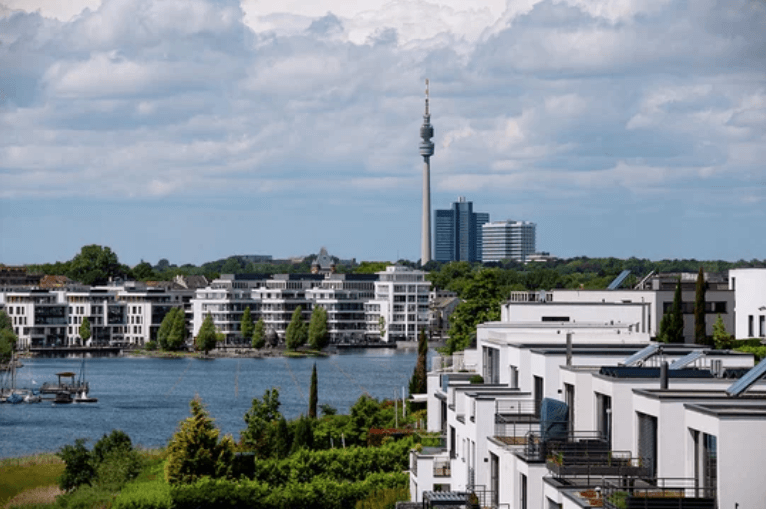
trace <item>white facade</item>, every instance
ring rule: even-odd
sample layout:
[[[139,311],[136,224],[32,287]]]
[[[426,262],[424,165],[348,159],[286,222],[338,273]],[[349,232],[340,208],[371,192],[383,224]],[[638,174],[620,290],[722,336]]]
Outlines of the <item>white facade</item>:
[[[536,224],[532,222],[507,220],[484,223],[481,231],[482,241],[482,263],[506,260],[526,261],[528,257],[535,253],[536,237]]]
[[[327,310],[327,327],[331,343],[348,342],[355,342],[365,338],[367,327],[365,312],[365,304],[374,298],[376,276],[365,274],[330,274],[319,285],[305,291],[306,297],[311,303],[311,309],[319,306]]]
[[[766,338],[766,269],[734,269],[729,271],[729,288],[735,293],[735,323],[733,329],[736,339],[759,338]],[[732,331],[729,327],[727,330]]]
[[[411,499],[418,502],[438,484],[453,491],[473,491],[484,507],[525,509],[589,507],[584,493],[596,486],[606,494],[624,487],[625,478],[635,479],[636,494],[662,490],[665,495],[702,497],[719,507],[759,507],[766,495],[766,487],[756,479],[766,468],[766,447],[759,438],[766,433],[766,381],[761,381],[737,399],[723,391],[754,363],[751,354],[711,351],[682,368],[671,370],[664,389],[659,377],[661,363],[671,363],[692,352],[695,347],[665,345],[662,351],[633,366],[621,367],[628,357],[647,346],[648,334],[608,324],[603,323],[488,323],[477,330],[477,349],[460,353],[452,365],[437,357],[428,376],[428,430],[444,435],[445,447],[411,452]],[[565,439],[542,447],[540,410],[545,398],[566,403]],[[475,374],[483,375],[484,384],[472,385],[468,379]],[[571,347],[566,345],[567,332],[571,332]],[[644,480],[657,478],[654,486]]]
[[[416,341],[420,330],[427,330],[430,322],[429,311],[429,295],[431,283],[425,279],[426,272],[403,266],[388,266],[385,271],[377,273],[379,279],[375,283],[375,298],[365,305],[368,336],[377,337],[386,342],[399,341]],[[384,334],[380,337],[381,323],[381,316]]]

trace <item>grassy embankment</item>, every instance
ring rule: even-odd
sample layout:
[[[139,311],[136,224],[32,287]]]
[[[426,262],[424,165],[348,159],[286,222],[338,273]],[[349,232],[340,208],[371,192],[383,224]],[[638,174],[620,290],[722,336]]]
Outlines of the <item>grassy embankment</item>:
[[[17,501],[26,505],[37,503],[48,503],[53,502],[53,498],[59,493],[57,480],[64,470],[64,464],[62,460],[53,454],[48,453],[18,458],[12,458],[0,460],[0,507],[5,507],[10,500],[18,497],[14,502],[15,506]]]

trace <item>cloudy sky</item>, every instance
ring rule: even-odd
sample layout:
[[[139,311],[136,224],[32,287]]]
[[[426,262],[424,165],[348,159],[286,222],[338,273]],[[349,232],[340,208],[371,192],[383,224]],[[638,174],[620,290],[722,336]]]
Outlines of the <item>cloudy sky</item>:
[[[364,260],[419,259],[422,160],[418,154],[418,128],[422,121],[424,78],[430,78],[436,151],[432,161],[432,206],[445,209],[462,194],[493,219],[529,220],[538,223],[537,248],[556,255],[718,259],[766,258],[766,0],[741,0],[275,0],[0,0],[0,264],[37,263],[71,259],[84,244],[109,245],[126,264],[169,258],[174,263],[200,263],[234,254],[273,254],[276,258],[317,252],[324,245],[332,254]]]

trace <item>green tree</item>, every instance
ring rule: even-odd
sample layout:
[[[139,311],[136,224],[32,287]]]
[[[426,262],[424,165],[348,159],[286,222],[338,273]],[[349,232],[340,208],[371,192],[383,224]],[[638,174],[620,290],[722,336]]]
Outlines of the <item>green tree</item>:
[[[706,286],[703,268],[701,265],[698,272],[696,286],[694,312],[695,336],[695,342],[698,344],[709,344],[706,332],[706,297]]]
[[[287,328],[285,337],[286,345],[289,350],[294,350],[306,343],[307,337],[306,325],[302,319],[302,311],[301,306],[298,306],[293,313],[291,320]]]
[[[722,316],[718,313],[717,319],[713,326],[713,341],[716,349],[731,349],[734,345],[734,338],[726,329]]]
[[[684,343],[684,322],[682,310],[682,299],[681,284],[680,279],[677,283],[674,295],[674,299],[670,310],[671,316],[668,333],[668,342],[673,343]]]
[[[415,368],[409,384],[409,389],[410,395],[419,394],[425,394],[427,391],[427,368],[426,364],[427,360],[428,345],[427,336],[424,329],[422,329],[419,336],[418,347],[418,355]]]
[[[275,430],[273,453],[278,459],[283,459],[288,457],[292,448],[293,442],[293,437],[288,424],[284,417],[280,417],[276,423],[271,423]]]
[[[157,340],[161,349],[164,350],[169,350],[168,341],[175,319],[175,315],[179,308],[172,307],[165,315],[158,330],[157,336]]]
[[[67,276],[76,281],[79,281],[87,285],[95,285],[106,284],[110,278],[119,277],[123,277],[129,273],[130,269],[126,266],[120,264],[117,255],[108,247],[103,247],[99,245],[87,245],[82,247],[80,253],[76,255],[69,263]]]
[[[217,339],[216,336],[216,332],[212,317],[209,313],[205,318],[199,330],[195,343],[195,348],[198,350],[203,351],[206,356],[211,349],[215,348]]]
[[[81,324],[79,328],[79,334],[82,339],[84,345],[91,337],[91,328],[90,323],[88,317],[84,317]]]
[[[13,332],[12,320],[4,310],[0,310],[0,330],[5,329]]]
[[[672,315],[670,309],[663,315],[660,323],[658,333],[655,339],[660,342],[667,343],[669,342],[669,338],[670,330],[672,320]]]
[[[329,342],[329,335],[327,325],[327,312],[322,306],[316,306],[312,312],[308,329],[308,340],[311,347],[316,350],[320,350],[325,347],[326,347]]]
[[[308,416],[313,419],[317,418],[318,391],[318,380],[317,376],[316,363],[314,363],[312,371],[310,388],[309,403]]]
[[[95,472],[90,452],[85,446],[85,439],[80,438],[75,440],[74,445],[64,445],[56,454],[65,462],[65,471],[59,479],[59,486],[64,492],[69,492],[80,486],[90,484]]]
[[[173,351],[181,349],[185,343],[187,330],[186,327],[186,317],[183,309],[179,308],[175,308],[176,310],[173,319],[172,326],[168,335],[166,343],[167,343],[167,349]]]
[[[205,476],[218,478],[230,477],[234,458],[234,443],[231,437],[226,435],[219,441],[220,432],[214,425],[212,420],[198,396],[190,402],[192,416],[183,421],[169,443],[167,449],[167,458],[165,466],[165,480],[172,484],[189,484]]]
[[[265,345],[265,322],[262,316],[256,323],[253,328],[252,337],[252,347],[256,349],[262,349]]]
[[[158,277],[151,264],[142,260],[141,262],[132,268],[132,274],[135,279],[142,281],[154,280]]]
[[[313,424],[314,420],[308,417],[301,415],[295,424],[295,429],[292,443],[291,452],[295,452],[302,448],[313,449],[314,445],[313,436]]]
[[[276,424],[282,417],[279,408],[281,405],[279,399],[279,391],[275,388],[271,388],[266,390],[261,400],[254,398],[249,411],[245,413],[244,418],[246,424],[246,428],[240,432],[240,439],[242,443],[247,449],[255,451],[261,457],[269,457],[272,445],[268,435],[270,427]]]
[[[243,340],[252,339],[254,329],[254,325],[251,313],[250,307],[249,306],[245,308],[240,324],[241,333]]]
[[[6,328],[0,328],[0,364],[8,363],[11,360],[13,352],[16,348],[18,338],[13,331]]]
[[[481,269],[471,280],[466,283],[461,292],[462,301],[450,317],[449,337],[445,346],[445,352],[450,355],[456,351],[463,350],[471,344],[476,335],[476,328],[478,324],[491,321],[498,321],[500,317],[500,306],[502,302],[508,296],[508,289],[500,283],[501,269],[493,268]]]

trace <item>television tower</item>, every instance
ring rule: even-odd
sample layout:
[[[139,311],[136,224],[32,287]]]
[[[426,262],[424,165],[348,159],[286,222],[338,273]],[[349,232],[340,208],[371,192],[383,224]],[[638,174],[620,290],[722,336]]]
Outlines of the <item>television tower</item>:
[[[430,194],[430,158],[434,153],[434,145],[431,139],[433,137],[434,131],[430,123],[429,98],[429,80],[426,78],[425,103],[425,111],[423,124],[420,129],[421,142],[419,146],[421,155],[424,159],[423,174],[423,179],[422,230],[421,255],[421,266],[431,261],[431,217]]]

